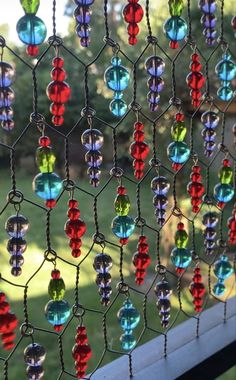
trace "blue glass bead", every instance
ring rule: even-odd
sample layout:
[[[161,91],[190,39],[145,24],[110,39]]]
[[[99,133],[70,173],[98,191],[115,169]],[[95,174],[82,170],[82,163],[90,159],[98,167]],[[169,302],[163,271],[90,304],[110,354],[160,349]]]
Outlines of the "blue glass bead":
[[[176,267],[184,269],[188,267],[192,260],[190,251],[186,248],[179,248],[175,247],[172,251],[171,254],[171,258],[172,262]]]
[[[200,0],[199,3],[199,8],[205,13],[214,13],[216,11],[217,5],[216,1],[214,0]]]
[[[98,150],[103,146],[104,140],[103,134],[98,130],[96,129],[88,129],[84,131],[81,137],[81,141],[87,150]]]
[[[132,218],[128,216],[116,216],[113,220],[111,225],[112,231],[118,238],[126,238],[130,237],[132,233],[133,233],[135,228],[135,224],[133,218]]]
[[[216,113],[212,111],[207,111],[203,113],[201,117],[201,121],[206,128],[211,128],[213,129],[217,127],[220,119],[217,113]]]
[[[45,316],[48,322],[53,325],[63,325],[67,321],[69,317],[71,312],[70,307],[67,301],[63,300],[59,301],[55,301],[51,300],[46,304],[45,309]]]
[[[217,296],[219,296],[223,295],[226,289],[225,285],[221,282],[219,282],[215,285],[214,285],[213,289],[213,293]]]
[[[160,95],[156,92],[154,92],[150,91],[149,93],[148,91],[147,98],[148,102],[155,105],[159,104],[160,99]]]
[[[7,248],[8,252],[12,255],[22,255],[25,251],[27,247],[27,244],[25,240],[21,238],[16,238],[12,237],[14,238],[9,239],[7,244]]]
[[[215,197],[217,201],[226,203],[233,199],[234,193],[234,188],[229,184],[224,184],[218,183],[214,188],[214,197]]]
[[[233,90],[229,87],[228,86],[226,87],[220,87],[217,92],[218,97],[222,100],[224,101],[228,101],[232,99],[234,94]]]
[[[111,62],[113,66],[120,66],[121,64],[121,60],[118,56],[114,56],[113,58],[112,56]]]
[[[88,7],[82,7],[80,6],[75,9],[74,16],[78,23],[81,24],[89,24],[91,20],[91,16],[92,12],[90,8]]]
[[[161,57],[157,56],[152,56],[148,58],[145,63],[145,68],[150,75],[155,77],[159,77],[163,74],[165,67],[165,63]]]
[[[60,178],[57,174],[53,173],[38,173],[40,174],[36,175],[33,181],[33,191],[41,198],[45,200],[51,199],[55,199],[59,194],[62,188],[62,182]]]
[[[125,67],[117,65],[118,66],[111,66],[105,71],[104,75],[104,79],[106,82],[108,88],[114,91],[121,92],[119,91],[124,91],[128,86],[130,78],[130,75],[128,71]],[[112,58],[116,58],[120,59],[118,57],[114,57]]]
[[[15,96],[14,91],[10,88],[2,88],[0,87],[0,107],[9,107],[13,103]],[[1,86],[1,67],[0,69],[0,84]]]
[[[214,266],[214,273],[219,280],[223,281],[225,280],[233,274],[233,269],[226,255],[222,255],[215,263]]]
[[[92,5],[94,2],[94,0],[75,0],[75,3],[79,5],[86,6]]]
[[[14,82],[15,78],[15,71],[11,65],[5,62],[0,62],[0,88],[3,88],[8,87]]]
[[[119,310],[117,315],[121,328],[127,331],[133,330],[138,324],[140,320],[140,315],[137,309],[133,306],[132,302],[128,299],[123,303],[123,305],[120,310]]]
[[[123,95],[123,93],[121,92],[114,92],[114,96],[113,94],[114,98],[115,99],[122,99]]]
[[[180,17],[174,16],[173,16],[166,21],[164,25],[164,31],[166,34],[166,35],[170,40],[177,41],[183,40],[186,36],[188,27],[186,21]]]
[[[151,183],[151,188],[153,192],[157,195],[166,195],[170,188],[170,184],[167,179],[163,176],[159,176],[154,178],[153,179]]]
[[[216,73],[222,81],[229,81],[233,80],[236,76],[236,66],[234,62],[229,59],[230,56],[227,56],[227,59],[225,58],[218,63],[215,68],[215,71]]]
[[[186,143],[184,142],[173,142],[167,146],[167,154],[170,160],[175,163],[179,163],[182,164],[186,162],[190,155],[190,150]]]
[[[147,82],[147,84],[149,88],[152,92],[161,92],[163,90],[164,86],[164,80],[160,77],[150,77]]]
[[[89,167],[98,167],[102,164],[103,158],[100,152],[101,151],[93,150],[89,150],[85,155],[85,161]]]
[[[19,39],[24,43],[28,45],[37,45],[41,44],[45,40],[47,32],[46,26],[42,20],[36,16],[32,14],[27,14],[21,18],[18,22],[16,27]]]
[[[134,348],[136,344],[136,340],[134,336],[132,334],[128,334],[124,333],[126,334],[121,335],[120,339],[121,343],[121,346],[123,350],[127,350],[128,351]]]
[[[29,228],[29,222],[27,218],[20,214],[16,215],[14,215],[8,218],[5,224],[5,229],[8,235],[13,238],[20,238],[24,237],[27,232]]]
[[[124,100],[120,99],[115,99],[110,102],[109,108],[113,115],[117,117],[121,117],[124,116],[127,110],[127,105]]]

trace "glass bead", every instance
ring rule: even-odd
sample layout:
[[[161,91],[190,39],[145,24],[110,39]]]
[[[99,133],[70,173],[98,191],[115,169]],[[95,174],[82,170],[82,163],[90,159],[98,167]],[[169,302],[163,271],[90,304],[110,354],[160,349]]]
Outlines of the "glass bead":
[[[52,173],[54,169],[56,158],[50,147],[39,147],[36,152],[36,163],[41,173]]]
[[[102,133],[99,130],[95,129],[88,129],[84,131],[81,137],[81,141],[84,146],[89,150],[99,150],[103,145],[104,141],[104,137]]]
[[[51,300],[46,304],[45,309],[45,314],[47,321],[51,324],[55,326],[62,325],[67,321],[69,317],[71,312],[70,307],[67,301],[63,300],[59,301],[55,301]]]
[[[118,238],[129,238],[134,231],[135,227],[134,219],[128,216],[116,216],[113,220],[111,225],[112,231]]]
[[[216,30],[215,30],[211,28],[205,28],[203,31],[203,35],[205,36],[208,41],[209,39],[209,44],[210,44],[214,41],[215,43],[215,39],[217,35],[217,34]]]
[[[62,182],[60,178],[57,174],[53,173],[38,173],[40,174],[36,175],[33,181],[33,191],[41,198],[45,200],[51,199],[55,199],[59,194],[62,188]]]
[[[18,22],[16,27],[19,39],[24,43],[28,45],[37,45],[41,44],[45,40],[47,32],[46,26],[42,20],[36,16],[31,14],[26,15],[21,18]]]
[[[230,263],[227,256],[225,255],[223,255],[215,262],[214,267],[214,273],[219,280],[225,280],[233,274],[233,268]]]
[[[91,20],[91,16],[92,12],[90,8],[88,7],[89,6],[85,7],[80,6],[75,9],[74,16],[78,23],[81,24],[89,24]]]
[[[38,10],[40,4],[40,0],[20,0],[22,6],[25,12],[25,13],[30,14],[36,14]]]
[[[0,69],[0,108],[4,107],[8,107],[11,106],[15,98],[15,96],[14,91],[10,88],[2,88],[1,85],[1,67]]]
[[[229,81],[233,80],[236,76],[236,66],[234,62],[230,60],[226,59],[228,60],[223,59],[216,65],[215,70],[216,73],[222,81]]]
[[[178,248],[176,247],[172,250],[171,255],[171,259],[173,264],[177,267],[183,269],[187,268],[191,262],[192,258],[191,259],[191,254],[189,250],[185,248]]]
[[[174,141],[182,142],[185,138],[187,131],[187,129],[184,122],[178,121],[176,122],[175,122],[171,128],[171,135]]]
[[[217,283],[216,285],[214,285],[213,289],[213,293],[217,296],[222,296],[226,289],[225,285],[222,283],[221,282]]]
[[[215,197],[217,201],[226,203],[230,201],[234,196],[234,189],[231,185],[218,183],[214,188],[214,197]]]
[[[8,218],[5,225],[5,229],[8,235],[14,238],[20,238],[24,237],[27,232],[29,228],[29,222],[27,218],[20,214],[16,215],[14,215]]]
[[[12,119],[13,117],[13,109],[10,107],[3,107],[5,108],[0,108],[0,121],[7,121]]]
[[[224,184],[230,184],[232,180],[233,176],[233,169],[231,167],[227,166],[228,167],[223,166],[220,170],[218,177],[219,177],[221,183]]]
[[[162,298],[168,298],[171,294],[172,292],[170,288],[169,283],[165,280],[164,280],[157,283],[154,289],[156,296]]]
[[[68,220],[65,225],[64,229],[68,237],[74,239],[81,238],[84,234],[86,231],[86,225],[82,220],[78,219],[79,220]]]
[[[166,207],[168,204],[168,200],[166,196],[164,195],[155,195],[153,199],[153,205],[157,208],[166,208]]]
[[[100,152],[101,151],[93,150],[89,150],[85,155],[85,162],[86,162],[88,166],[93,167],[98,167],[102,164],[103,158]]]
[[[0,62],[0,87],[1,89],[7,87],[8,87],[14,82],[15,78],[15,71],[11,65],[5,62]]]
[[[109,255],[101,253],[96,255],[94,261],[93,266],[96,272],[100,273],[104,273],[103,274],[107,272],[111,269],[112,265],[112,259]]]
[[[144,12],[140,4],[132,2],[125,6],[123,10],[123,14],[124,18],[127,23],[138,23],[142,20]]]
[[[117,117],[121,117],[124,116],[127,110],[127,104],[121,99],[115,99],[113,100],[112,100],[109,106],[109,108],[113,115]]]
[[[114,203],[116,213],[120,216],[127,216],[129,212],[130,208],[130,201],[128,196],[124,194],[125,195],[121,194],[123,195],[117,195],[117,196]]]
[[[52,83],[51,81],[47,87],[46,92],[48,97],[52,102],[59,103],[66,103],[69,99],[71,94],[71,90],[69,85],[65,82],[53,81]]]
[[[32,366],[37,366],[41,365],[44,361],[46,356],[46,352],[44,348],[44,347],[37,343],[32,343],[27,346],[24,351],[24,360],[27,365]]]
[[[58,278],[54,279],[54,278],[50,280],[48,288],[48,292],[51,299],[55,301],[59,301],[63,300],[65,292],[65,284],[63,279],[62,278]]]
[[[217,92],[218,97],[222,100],[224,101],[228,101],[231,100],[234,94],[232,89],[230,87],[226,87],[227,86],[223,87],[220,87]]]
[[[89,167],[87,170],[87,174],[88,174],[90,178],[95,179],[99,179],[101,174],[101,170],[99,168],[93,167]]]
[[[147,84],[149,88],[152,92],[159,92],[163,91],[164,85],[164,80],[160,77],[150,77],[147,82]]]
[[[95,0],[75,0],[75,3],[79,5],[86,6],[92,5],[93,4]]]
[[[150,75],[154,77],[159,77],[163,74],[165,67],[165,63],[161,57],[157,56],[152,56],[148,58],[145,63],[145,68]]]
[[[207,111],[203,113],[201,117],[201,121],[206,128],[208,128],[215,129],[218,125],[220,119],[217,113],[216,113],[212,111]]]
[[[91,28],[89,24],[79,24],[76,28],[76,34],[81,38],[85,38],[85,39],[89,37],[91,30]]]
[[[219,219],[218,218],[217,214],[214,212],[208,212],[203,215],[203,224],[207,227],[215,228],[217,224]]]
[[[198,89],[202,88],[205,82],[205,79],[201,72],[193,72],[187,75],[186,81],[189,87],[194,90],[198,90]]]
[[[117,316],[121,327],[125,330],[129,331],[134,329],[138,324],[140,320],[140,315],[137,309],[133,306],[132,302],[128,299],[124,301],[123,305],[119,311],[118,310]]]
[[[172,142],[172,143],[168,145],[167,152],[169,159],[173,162],[182,164],[186,162],[190,155],[190,150],[186,143],[184,142]]]
[[[27,244],[25,240],[21,238],[16,238],[12,237],[14,238],[9,239],[7,244],[7,248],[8,252],[12,255],[16,255],[18,254],[20,255],[24,253],[27,247]]]
[[[186,248],[188,243],[188,235],[186,231],[184,230],[177,230],[175,236],[175,243],[178,249],[179,248]]]
[[[201,133],[201,134],[205,141],[214,141],[215,137],[216,137],[216,133],[214,129],[208,128],[204,129],[203,129]]]
[[[169,8],[171,16],[181,16],[181,15],[183,8],[183,0],[169,0]]]
[[[105,71],[104,75],[104,79],[106,82],[108,88],[114,91],[118,91],[119,92],[123,91],[128,87],[130,78],[130,75],[128,71],[125,67],[116,65],[118,66],[111,66]]]
[[[210,13],[214,13],[216,11],[217,5],[216,1],[214,0],[200,0],[199,2],[199,6],[201,10],[205,13],[209,14]]]
[[[10,265],[15,268],[20,267],[24,264],[24,257],[22,255],[18,254],[16,255],[11,255],[9,262]]]
[[[121,64],[121,60],[118,56],[114,56],[113,58],[112,56],[111,62],[113,66],[120,66]]]
[[[11,271],[11,274],[16,277],[21,275],[22,271],[23,270],[19,267],[13,267]]]
[[[162,176],[159,176],[154,178],[153,179],[151,183],[151,188],[153,192],[157,195],[166,195],[170,188],[170,184],[166,178]]]
[[[217,20],[216,16],[212,14],[204,14],[201,18],[201,23],[207,28],[213,28],[211,29],[215,28]]]
[[[128,351],[134,348],[136,344],[136,340],[134,336],[131,334],[122,334],[120,338],[121,344],[121,346],[123,350],[127,350]]]
[[[28,379],[31,380],[39,380],[43,378],[44,374],[44,370],[42,366],[37,366],[33,367],[29,366],[26,371],[28,376]]]
[[[174,41],[178,41],[183,40],[186,36],[188,27],[186,21],[180,17],[171,17],[165,22],[164,27],[164,31],[169,39]]]
[[[59,67],[54,67],[54,68],[51,72],[51,78],[55,81],[64,81],[66,78],[66,73],[64,69]]]
[[[160,101],[160,96],[159,94],[155,92],[149,91],[147,95],[147,98],[148,102],[152,104],[153,105],[158,105]]]

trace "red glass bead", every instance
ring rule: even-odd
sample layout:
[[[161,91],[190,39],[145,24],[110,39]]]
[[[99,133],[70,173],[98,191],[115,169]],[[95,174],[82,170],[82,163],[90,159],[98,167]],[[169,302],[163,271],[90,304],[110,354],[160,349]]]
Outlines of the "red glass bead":
[[[52,65],[55,67],[57,67],[62,68],[64,64],[64,62],[63,58],[59,57],[55,57],[52,61]]]
[[[192,61],[199,61],[199,55],[197,53],[193,53],[191,56]]]
[[[200,101],[202,94],[199,90],[191,90],[190,93],[190,95],[192,99],[193,100],[197,102],[201,102]]]
[[[16,337],[16,334],[14,332],[10,332],[10,333],[3,334],[2,337],[2,343],[3,341],[5,348],[6,346],[6,344],[10,344],[12,349],[13,346],[14,348],[14,342],[13,342]]]
[[[117,193],[120,195],[125,195],[126,193],[126,188],[123,186],[119,186],[117,189]]]
[[[54,103],[53,102],[50,106],[50,111],[53,115],[58,116],[62,116],[65,112],[65,108],[64,104]]]
[[[149,266],[151,262],[151,258],[148,254],[149,246],[147,243],[147,238],[143,235],[139,237],[139,241],[137,247],[138,251],[134,253],[132,260],[135,267],[136,268],[135,273],[135,281],[137,285],[140,285],[144,283],[144,278],[146,274],[146,270],[148,266]]]
[[[183,113],[177,112],[179,113],[176,113],[175,117],[176,121],[184,121],[185,117]]]
[[[223,209],[225,205],[225,203],[223,202],[218,202],[217,205],[219,208]]]
[[[71,90],[68,84],[64,82],[52,82],[48,85],[47,90],[47,95],[51,101],[55,102],[56,103],[66,103],[69,99],[71,94]]]
[[[72,355],[75,361],[75,365],[76,373],[77,378],[81,378],[85,377],[86,373],[87,365],[88,360],[92,357],[92,352],[89,344],[88,343],[87,333],[85,327],[80,325],[77,329],[77,334],[75,338],[76,342],[76,343],[72,349]]]
[[[55,81],[64,81],[66,77],[66,73],[65,70],[59,67],[54,68],[51,72],[51,78]]]
[[[145,166],[145,162],[141,160],[134,160],[133,162],[133,166],[135,170],[138,170],[143,171],[143,170]]]
[[[193,197],[201,197],[204,193],[204,188],[202,184],[197,182],[192,182],[194,183],[190,183],[188,187],[188,191],[192,198]]]
[[[4,301],[0,303],[0,315],[5,314],[8,312],[9,312],[10,308],[10,306],[8,302]]]
[[[86,231],[86,227],[85,223],[81,220],[69,220],[68,222],[67,220],[65,227],[65,231],[68,237],[73,238],[79,238],[83,236]]]
[[[71,208],[77,208],[78,206],[78,201],[74,199],[70,199],[68,202],[68,207]]]
[[[199,212],[200,209],[199,206],[202,202],[202,197],[205,191],[203,184],[202,185],[201,180],[202,178],[200,173],[201,169],[199,165],[194,165],[192,168],[192,172],[190,176],[191,181],[187,186],[187,190],[189,194],[191,197],[192,211],[195,213]]]
[[[177,224],[177,229],[180,230],[184,230],[184,223],[180,222]]]
[[[140,4],[134,3],[130,3],[126,5],[123,10],[123,14],[124,18],[127,23],[138,23],[142,20],[144,12]]]
[[[201,72],[200,71],[202,67],[201,63],[199,62],[200,58],[198,54],[194,53],[191,57],[191,62],[190,67],[191,71],[192,72],[187,75],[186,80],[187,84],[190,89],[190,95],[192,99],[192,105],[196,108],[200,106],[201,102],[201,97],[202,95],[200,89],[204,86],[205,82],[205,78]]]
[[[185,269],[178,267],[176,267],[176,273],[180,275],[183,273],[184,273]]]
[[[76,258],[80,257],[81,254],[81,250],[79,249],[73,249],[71,253],[74,258]]]
[[[45,136],[41,136],[39,139],[39,145],[43,147],[46,147],[50,145],[51,141],[49,137]]]
[[[72,250],[76,249],[79,249],[82,245],[82,240],[80,239],[71,239],[69,244],[70,248],[74,249]]]
[[[199,72],[202,68],[202,66],[200,62],[192,62],[190,66],[191,71],[194,72]]]
[[[222,162],[223,166],[228,167],[232,166],[231,165],[231,163],[229,159],[224,159]]]
[[[55,207],[57,203],[57,201],[53,199],[50,199],[45,202],[46,207],[51,209]]]
[[[205,79],[203,75],[199,72],[193,72],[188,75],[186,80],[188,85],[191,89],[196,90],[202,88],[205,83]]]
[[[59,332],[63,330],[63,325],[54,325],[54,330],[57,332]]]
[[[85,234],[86,230],[86,225],[83,220],[79,219],[80,217],[80,210],[76,207],[78,207],[78,201],[74,199],[70,199],[68,202],[68,206],[69,208],[67,214],[69,218],[64,227],[65,232],[70,239],[69,245],[72,250],[71,254],[75,258],[79,257],[81,255],[81,251],[80,249],[82,245],[82,242],[80,238]]]
[[[0,330],[1,338],[3,345],[4,350],[9,350],[13,348],[15,344],[14,343],[15,335],[14,330],[17,328],[18,324],[18,320],[15,315],[10,311],[10,307],[8,302],[7,302],[5,294],[1,292],[0,295]]]
[[[135,170],[134,173],[135,178],[139,180],[142,178],[143,178],[144,175],[143,171],[139,170]]]
[[[136,159],[140,159],[144,160],[147,156],[150,150],[148,146],[145,142],[133,142],[130,147],[130,152],[132,157]]]
[[[143,123],[139,122],[136,122],[134,125],[134,129],[137,131],[141,131],[145,128],[144,127]]]
[[[6,300],[6,296],[5,293],[1,292],[0,293],[0,303]]]
[[[121,238],[120,241],[121,246],[122,245],[126,245],[128,242],[128,238]]]
[[[169,42],[169,44],[170,48],[175,49],[176,49],[180,46],[179,45],[178,41],[173,41],[173,40]]]
[[[145,138],[145,136],[143,132],[138,130],[138,131],[136,130],[133,135],[135,141],[138,142],[143,142]]]
[[[130,24],[129,24],[127,28],[128,34],[132,36],[136,36],[139,32],[139,27],[137,23],[132,23]]]
[[[39,53],[39,47],[36,45],[28,45],[26,49],[26,51],[29,56],[36,57]]]
[[[60,277],[60,271],[56,269],[54,269],[53,271],[52,269],[51,276],[53,279],[59,279]]]
[[[69,218],[69,219],[74,220],[78,219],[80,216],[80,210],[76,208],[70,208],[67,213],[67,214]]]
[[[53,116],[52,119],[52,121],[55,126],[59,126],[63,125],[64,121],[64,120],[63,116]]]
[[[131,45],[135,45],[137,42],[138,41],[136,37],[130,36],[128,39],[129,44]]]
[[[201,171],[201,170],[200,166],[196,165],[195,164],[192,168],[192,171],[195,173],[200,173]]]
[[[180,170],[182,168],[182,164],[178,163],[172,163],[172,168],[176,171]]]
[[[133,137],[135,141],[131,143],[130,147],[129,148],[130,155],[134,158],[133,165],[134,169],[134,176],[139,180],[143,177],[144,173],[143,172],[145,165],[144,161],[149,153],[150,149],[148,145],[144,142],[145,136],[143,131],[144,127],[144,125],[140,122],[136,122],[134,125],[134,130]]]

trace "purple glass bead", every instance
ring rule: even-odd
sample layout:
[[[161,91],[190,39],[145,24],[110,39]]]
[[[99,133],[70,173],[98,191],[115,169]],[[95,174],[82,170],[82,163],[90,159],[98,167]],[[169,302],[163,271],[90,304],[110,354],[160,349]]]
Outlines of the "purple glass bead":
[[[13,109],[10,107],[2,107],[4,108],[0,108],[0,121],[3,121],[12,120],[13,116]]]
[[[205,13],[214,13],[216,11],[217,5],[215,0],[200,0],[199,3],[199,8]]]
[[[147,84],[149,88],[152,92],[161,92],[163,90],[164,86],[164,80],[160,77],[153,77],[153,76],[149,78]]]
[[[74,0],[77,5],[80,5],[84,7],[84,6],[88,6],[93,4],[94,2],[94,0]]]
[[[90,38],[86,37],[82,37],[80,41],[81,46],[86,47],[88,47],[89,46],[91,41]]]
[[[92,13],[90,8],[88,7],[82,7],[80,6],[75,9],[74,16],[76,19],[78,23],[83,24],[88,24],[90,22],[91,18],[91,13]]]
[[[160,95],[157,93],[150,91],[149,93],[148,91],[147,98],[147,99],[149,103],[157,105],[159,103],[160,99]]]
[[[210,128],[208,129],[203,129],[201,133],[202,137],[206,140],[204,141],[214,141],[216,134],[215,130],[214,129],[210,129]]]
[[[81,38],[88,38],[90,34],[91,29],[89,25],[90,24],[79,24],[76,28],[76,34]]]
[[[10,87],[8,88],[0,88],[0,107],[9,107],[13,102],[15,97],[14,92]]]
[[[208,38],[213,39],[215,39],[217,34],[216,30],[210,28],[206,28],[203,30],[203,34],[208,40]]]
[[[15,125],[13,120],[4,120],[6,121],[2,121],[1,126],[4,130],[9,131],[11,131],[14,127]]]
[[[204,141],[204,146],[207,151],[212,151],[214,150],[216,145],[214,141],[206,141],[205,143]]]
[[[217,127],[219,123],[220,118],[219,118],[218,114],[213,111],[207,111],[202,114],[201,119],[202,124],[207,128],[213,128],[213,129]]]
[[[204,14],[201,18],[201,22],[205,27],[206,28],[214,28],[216,25],[217,18],[216,17],[214,14]]]
[[[161,57],[156,56],[152,56],[148,58],[145,63],[145,67],[149,75],[156,77],[158,77],[162,75],[164,71],[165,67],[165,63]]]

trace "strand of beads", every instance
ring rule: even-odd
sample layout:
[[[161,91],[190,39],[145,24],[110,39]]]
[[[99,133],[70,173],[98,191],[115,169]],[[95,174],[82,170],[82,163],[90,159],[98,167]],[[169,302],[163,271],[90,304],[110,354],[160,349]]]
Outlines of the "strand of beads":
[[[157,219],[157,223],[161,225],[161,226],[164,225],[166,218],[166,208],[168,204],[168,201],[167,194],[170,188],[170,184],[167,179],[167,178],[158,174],[158,176],[154,177],[151,183],[151,188],[154,194],[153,203],[155,210],[155,215]]]
[[[149,249],[149,246],[147,242],[147,237],[143,235],[140,235],[137,247],[138,251],[134,253],[132,258],[133,264],[135,267],[135,281],[137,285],[142,285],[144,282],[144,278],[146,275],[146,270],[150,264],[151,263],[151,259],[148,253]]]
[[[76,30],[75,28],[77,36],[80,38],[80,45],[83,47],[88,47],[90,44],[90,34],[91,28],[89,24],[91,20],[91,17],[92,11],[90,7],[94,2],[94,0],[74,0],[74,1],[77,6],[74,12],[74,16],[77,23]]]
[[[123,66],[121,64],[121,60],[118,56],[114,56],[111,60],[112,66],[107,68],[104,74],[104,80],[107,86],[110,90],[114,91],[114,98],[111,102],[109,107],[112,114],[117,117],[123,117],[127,110],[127,106],[126,102],[122,99],[123,95],[123,91],[128,87],[130,79],[130,75],[128,70]]]
[[[191,284],[190,282],[189,290],[193,298],[194,310],[198,313],[202,311],[203,300],[202,298],[204,295],[206,291],[204,284],[202,281],[201,271],[199,266],[196,266],[194,270],[194,274],[193,276]]]
[[[128,34],[129,36],[128,41],[130,45],[135,45],[137,42],[137,36],[139,32],[139,28],[138,24],[142,19],[144,14],[142,6],[137,2],[140,0],[128,0],[128,4],[123,8],[123,16],[125,21],[129,24],[127,28]]]
[[[222,296],[226,289],[226,285],[225,287],[224,281],[228,278],[233,274],[233,269],[229,261],[227,256],[223,253],[220,258],[215,262],[213,271],[218,280],[216,284],[214,286],[213,291],[216,296]]]
[[[85,162],[87,163],[88,167],[87,173],[90,178],[90,183],[93,187],[97,187],[99,184],[101,172],[100,167],[102,163],[103,159],[102,155],[99,149],[103,146],[104,142],[104,136],[99,130],[91,128],[84,131],[81,137],[81,141],[84,147],[88,150],[85,156]]]
[[[217,8],[217,4],[215,0],[200,0],[199,3],[199,7],[203,14],[201,18],[201,22],[204,26],[203,33],[206,39],[205,40],[207,44],[207,45],[212,46],[215,44],[216,40],[216,36],[217,34],[215,28],[217,19],[215,15],[213,14],[215,13]]]
[[[51,72],[51,76],[52,80],[47,86],[46,93],[49,99],[53,102],[50,106],[50,111],[53,116],[52,119],[52,123],[56,126],[61,126],[64,122],[64,118],[63,116],[65,112],[65,108],[64,103],[67,103],[70,98],[71,94],[71,90],[69,85],[64,81],[66,78],[66,73],[64,69],[63,70],[64,61],[62,57],[55,57],[52,62],[53,68]]]
[[[101,297],[100,301],[102,305],[107,306],[110,302],[110,297],[112,293],[111,282],[111,275],[109,272],[111,269],[113,264],[112,259],[110,255],[106,254],[102,251],[102,252],[98,254],[95,256],[93,265],[94,269],[97,273],[96,282],[99,288],[99,293]]]
[[[202,66],[200,62],[200,58],[198,54],[196,53],[195,53],[191,55],[191,60],[190,67],[191,71],[192,72],[187,75],[186,80],[187,84],[190,89],[190,95],[192,99],[192,105],[196,108],[200,106],[202,94],[200,90],[204,85],[205,83],[205,78],[201,72],[200,69],[201,71]]]
[[[216,212],[208,211],[203,216],[202,222],[205,227],[203,234],[204,236],[204,243],[205,251],[206,255],[211,255],[214,253],[216,245],[216,235],[217,237],[216,228],[219,220],[218,216]]]
[[[46,27],[44,23],[40,18],[36,16],[40,4],[40,0],[21,0],[21,4],[25,13],[25,14],[18,22],[16,27],[18,36],[21,41],[22,42],[27,45],[26,51],[28,55],[33,57],[38,55],[39,51],[38,45],[43,43],[46,37],[47,31]]]
[[[205,112],[201,115],[201,121],[204,126],[202,130],[201,134],[204,140],[204,149],[205,147],[204,154],[208,157],[212,157],[216,144],[215,145],[216,129],[217,127],[220,119],[218,114],[210,110]]]
[[[170,42],[169,46],[173,49],[177,49],[179,45],[178,41],[182,40],[186,37],[188,28],[186,22],[181,16],[183,8],[183,0],[170,0],[168,1],[169,5],[169,12],[171,17],[165,21],[163,28],[166,35]]]
[[[77,201],[73,198],[71,198],[68,203],[68,207],[69,207],[67,214],[69,218],[65,224],[64,229],[64,230],[66,234],[70,240],[69,245],[72,250],[71,254],[74,258],[78,258],[81,254],[81,250],[80,249],[82,245],[81,237],[85,234],[87,228],[85,223],[84,221],[80,219],[80,211],[78,208],[78,201]]]
[[[167,148],[167,153],[168,157],[172,162],[172,166],[175,171],[179,170],[182,166],[188,159],[190,155],[190,150],[186,143],[183,141],[185,138],[187,131],[187,129],[184,122],[184,117],[183,113],[178,112],[175,116],[175,121],[172,127],[171,128],[171,135],[174,141],[174,142],[170,143]]]
[[[143,123],[142,123],[138,121],[134,124],[134,132],[133,134],[134,142],[131,143],[129,150],[130,153],[133,158],[134,176],[139,180],[143,177],[144,173],[143,171],[145,166],[145,162],[144,161],[149,153],[150,149],[148,145],[144,140],[145,136],[143,131],[144,127]]]
[[[222,208],[226,205],[225,204],[232,200],[234,196],[234,189],[231,183],[232,183],[233,175],[233,170],[231,166],[229,159],[225,158],[222,162],[222,166],[219,172],[218,177],[220,179],[220,183],[216,184],[214,188],[214,196],[218,203],[217,202],[218,207]]]
[[[24,360],[27,366],[26,373],[27,371],[27,376],[29,380],[42,379],[44,375],[44,369],[42,365],[45,360],[46,356],[46,352],[44,347],[43,346],[39,344],[34,342],[35,343],[30,344],[25,348],[24,353]]]
[[[186,268],[190,265],[192,259],[190,250],[187,248],[188,240],[188,235],[185,229],[184,228],[184,223],[180,222],[179,222],[177,226],[177,230],[175,236],[175,243],[176,247],[172,250],[171,255],[171,259],[176,268],[176,272],[180,274],[182,274]]]
[[[77,333],[75,337],[76,342],[72,349],[72,355],[75,362],[76,376],[79,380],[80,379],[84,378],[86,375],[87,363],[90,359],[92,355],[92,351],[90,345],[88,344],[88,340],[86,328],[82,323],[77,327],[76,331]]]
[[[140,320],[140,315],[138,311],[133,305],[130,299],[128,297],[124,302],[122,307],[120,309],[117,314],[118,320],[122,329],[124,330],[124,334],[122,334],[120,338],[121,344],[122,349],[128,351],[134,348],[136,344],[136,340],[134,334],[133,336],[133,331],[137,326]]]
[[[18,325],[18,320],[15,314],[10,311],[10,306],[6,299],[6,295],[2,292],[0,292],[0,330],[1,340],[3,344],[3,349],[6,350],[10,350],[15,346],[14,339],[16,338],[16,334],[14,332]]]
[[[232,245],[236,244],[236,205],[235,203],[233,208],[232,215],[229,219],[228,218],[227,225],[229,230],[228,233],[228,244]]]
[[[5,229],[7,233],[10,237],[7,244],[7,249],[10,254],[10,258],[9,262],[12,268],[10,273],[14,276],[18,276],[23,272],[21,268],[24,263],[24,259],[23,254],[27,248],[27,244],[24,238],[29,228],[29,222],[27,218],[18,212],[17,214],[12,216],[8,218],[5,224]]]
[[[222,60],[219,61],[215,68],[215,71],[221,81],[221,87],[218,89],[217,94],[219,98],[223,101],[228,101],[232,99],[234,95],[234,92],[230,85],[231,84],[230,82],[236,78],[236,65],[231,59],[231,55],[227,52],[225,52],[222,57]]]
[[[160,76],[164,73],[165,67],[165,63],[161,57],[155,55],[150,57],[145,61],[145,68],[150,77],[147,82],[147,85],[149,89],[149,91],[147,95],[147,100],[149,104],[149,107],[151,111],[157,111],[158,107],[159,107],[160,97],[160,92],[162,92],[164,87],[164,81],[162,77]]]
[[[48,136],[42,136],[39,140],[39,147],[36,152],[36,163],[40,171],[40,173],[35,176],[33,180],[33,190],[39,198],[45,200],[46,207],[53,208],[56,204],[56,198],[59,194],[62,188],[62,182],[59,176],[53,172],[56,158],[54,154],[50,145],[51,142]]]
[[[45,316],[48,322],[53,325],[55,331],[60,331],[63,329],[63,325],[65,324],[69,317],[71,312],[68,302],[64,300],[65,289],[65,285],[64,281],[60,276],[60,270],[54,269],[51,273],[51,279],[49,283],[48,290],[49,295],[51,299],[45,306]]]
[[[15,71],[9,63],[1,61],[0,64],[0,115],[1,127],[6,131],[11,131],[14,127],[13,114],[13,110],[11,106],[14,101],[15,96],[14,92],[11,87],[10,87],[15,80]]]
[[[114,205],[117,216],[112,220],[111,229],[112,227],[112,231],[119,239],[120,237],[120,243],[123,245],[127,243],[129,238],[132,234],[133,233],[135,228],[135,224],[133,218],[129,216],[128,215],[130,208],[130,201],[128,195],[126,194],[126,190],[124,186],[119,186],[117,189],[117,195],[115,199]]]
[[[167,328],[169,324],[170,316],[171,305],[170,301],[170,297],[172,293],[172,291],[166,278],[165,275],[162,278],[162,280],[158,282],[155,286],[154,291],[157,297],[157,301],[156,303],[161,321],[161,324],[163,328]]]
[[[192,166],[192,171],[190,176],[191,182],[189,182],[187,186],[187,190],[191,198],[192,212],[196,213],[200,211],[200,207],[199,207],[203,201],[202,198],[203,195],[205,190],[203,185],[201,181],[202,181],[202,177],[200,173],[201,172],[201,168],[200,166],[195,164],[196,165]]]

